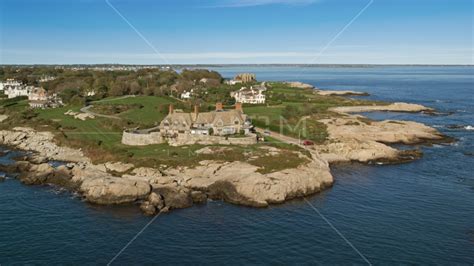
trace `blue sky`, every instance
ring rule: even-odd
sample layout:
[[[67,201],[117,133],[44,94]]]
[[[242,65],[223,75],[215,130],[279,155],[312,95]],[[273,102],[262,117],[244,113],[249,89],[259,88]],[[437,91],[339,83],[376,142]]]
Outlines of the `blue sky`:
[[[257,63],[321,63],[406,64],[473,64],[473,0],[252,0],[107,0],[61,0],[0,0],[0,64],[26,64],[41,63],[46,64],[95,63],[160,64]]]

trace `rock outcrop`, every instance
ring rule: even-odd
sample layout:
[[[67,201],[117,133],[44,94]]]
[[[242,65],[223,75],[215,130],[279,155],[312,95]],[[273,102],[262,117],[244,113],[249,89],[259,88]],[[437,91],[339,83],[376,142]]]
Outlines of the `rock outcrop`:
[[[190,169],[172,169],[167,172],[176,178],[181,185],[190,189],[200,191],[205,191],[211,198],[218,199],[223,199],[229,202],[244,205],[259,207],[265,207],[272,203],[281,203],[289,199],[313,194],[320,191],[325,188],[332,185],[333,179],[327,162],[321,159],[318,154],[313,154],[313,160],[309,163],[293,169],[288,169],[267,174],[259,173],[257,167],[244,162],[236,162],[224,163],[209,161],[204,161],[200,163],[203,165]]]
[[[117,162],[111,163],[113,162],[108,162],[104,164],[104,165],[107,170],[111,172],[124,173],[134,168],[134,165],[125,163]]]
[[[350,106],[338,107],[330,108],[330,111],[341,113],[355,113],[368,112],[376,111],[399,112],[431,112],[435,111],[431,108],[426,107],[422,105],[405,103],[398,102],[394,103],[385,105],[380,105],[358,106]]]
[[[296,81],[294,82],[286,82],[287,85],[294,88],[305,89],[313,89],[314,87],[313,85],[300,82]]]
[[[69,110],[63,114],[68,115],[75,117],[73,118],[78,119],[84,121],[88,119],[94,119],[95,117],[94,115],[89,113],[75,112],[71,110]]]
[[[95,165],[78,150],[57,146],[53,141],[53,134],[46,132],[37,132],[28,128],[16,128],[12,131],[0,131],[0,143],[35,152],[30,162],[26,161],[17,162],[14,168],[22,173],[20,180],[26,184],[56,184],[80,192],[87,201],[97,204],[116,204],[141,202],[140,207],[145,213],[151,215],[160,212],[166,212],[171,209],[185,208],[197,204],[206,202],[208,198],[222,199],[233,203],[259,207],[265,207],[272,203],[280,203],[292,198],[313,194],[331,185],[333,181],[328,164],[315,153],[309,163],[301,165],[297,168],[278,171],[266,174],[259,173],[259,168],[244,162],[237,162],[225,163],[213,161],[202,161],[200,166],[193,168],[182,167],[178,168],[158,169],[142,167],[136,168],[132,165],[117,162]],[[55,168],[44,162],[44,158],[70,162]],[[270,147],[261,147],[269,154],[279,154],[279,149]],[[201,153],[209,153],[204,148]]]
[[[360,92],[348,90],[318,90],[314,91],[319,95],[326,96],[369,96],[369,94],[365,92]]]
[[[421,105],[401,103],[395,103],[390,105],[358,106],[353,106],[332,108],[331,110],[343,115],[336,118],[318,120],[326,125],[329,137],[325,145],[315,146],[315,150],[320,154],[323,159],[331,163],[341,162],[356,161],[366,163],[370,162],[391,163],[410,161],[421,157],[421,152],[416,150],[404,151],[395,149],[386,144],[417,144],[427,142],[450,142],[451,139],[443,135],[435,129],[417,122],[388,120],[384,121],[372,121],[363,116],[348,114],[354,112],[385,111],[410,112],[432,111],[432,109]]]
[[[54,143],[54,135],[50,132],[39,132],[27,127],[16,127],[11,130],[0,130],[0,143],[4,145],[15,147],[22,150],[33,151],[38,153],[49,160],[53,160],[75,162],[89,162],[90,160],[79,150],[66,147],[60,147]]]
[[[100,204],[117,204],[133,202],[138,200],[145,199],[149,194],[151,190],[151,187],[149,183],[142,181],[135,181],[122,178],[109,176],[110,177],[104,177],[92,179],[89,178],[84,180],[80,186],[80,190],[89,202]]]

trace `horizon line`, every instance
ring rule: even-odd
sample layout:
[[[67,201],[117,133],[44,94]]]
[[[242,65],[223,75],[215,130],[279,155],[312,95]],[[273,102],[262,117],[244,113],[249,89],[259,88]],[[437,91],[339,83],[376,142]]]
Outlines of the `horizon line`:
[[[318,63],[314,64],[302,63],[200,63],[178,64],[144,64],[122,63],[32,63],[24,64],[18,63],[20,64],[0,64],[1,67],[10,66],[474,66],[474,64],[431,64],[409,63],[403,63],[399,64],[395,63],[380,63],[376,64],[370,63]]]

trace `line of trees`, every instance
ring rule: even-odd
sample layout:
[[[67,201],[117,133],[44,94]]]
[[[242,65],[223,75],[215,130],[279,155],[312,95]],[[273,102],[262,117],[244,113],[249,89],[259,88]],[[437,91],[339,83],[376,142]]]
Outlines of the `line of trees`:
[[[52,66],[30,66],[26,67],[8,66],[0,67],[0,79],[4,80],[8,78],[13,78],[29,85],[42,86],[47,90],[53,92],[58,93],[63,97],[63,101],[68,102],[86,99],[87,95],[96,94],[93,98],[98,99],[110,96],[117,96],[133,94],[136,95],[151,95],[160,96],[171,95],[176,97],[185,90],[189,90],[193,88],[215,88],[222,85],[223,78],[218,72],[201,69],[190,70],[186,69],[179,73],[173,70],[149,69],[142,69],[135,71],[116,71],[76,70],[65,68],[57,69]],[[46,82],[39,83],[39,79],[44,76],[51,76],[56,79]]]

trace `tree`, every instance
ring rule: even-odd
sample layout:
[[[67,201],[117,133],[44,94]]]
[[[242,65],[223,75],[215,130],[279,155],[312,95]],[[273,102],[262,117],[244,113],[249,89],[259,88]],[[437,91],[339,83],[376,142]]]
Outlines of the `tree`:
[[[127,94],[127,89],[126,85],[122,82],[116,82],[118,81],[114,82],[112,86],[109,91],[109,94],[112,96],[121,96]]]
[[[78,95],[80,95],[80,93],[79,89],[75,88],[67,88],[69,89],[65,89],[59,94],[61,98],[64,103],[68,103],[68,104],[72,102],[74,97]]]
[[[130,93],[135,95],[139,94],[143,94],[142,88],[141,88],[140,84],[136,81],[132,81],[130,84]]]

